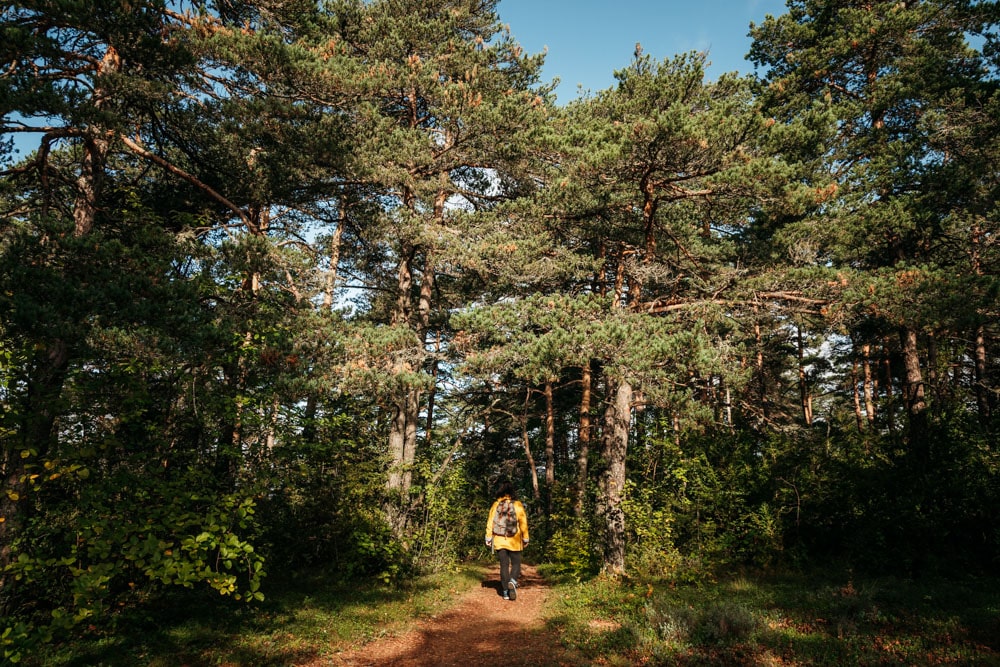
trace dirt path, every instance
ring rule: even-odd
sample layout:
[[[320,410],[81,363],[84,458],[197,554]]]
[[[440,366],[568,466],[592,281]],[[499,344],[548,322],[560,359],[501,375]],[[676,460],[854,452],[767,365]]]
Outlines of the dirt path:
[[[313,663],[311,667],[345,667],[378,666],[420,667],[473,666],[479,665],[579,667],[590,663],[564,649],[556,637],[545,629],[542,613],[551,590],[533,567],[524,565],[516,601],[504,601],[498,592],[499,578],[495,567],[481,586],[464,595],[456,605],[447,611],[419,622],[415,629],[403,635],[381,639],[349,652],[342,653]],[[503,639],[501,631],[505,626],[509,639]]]

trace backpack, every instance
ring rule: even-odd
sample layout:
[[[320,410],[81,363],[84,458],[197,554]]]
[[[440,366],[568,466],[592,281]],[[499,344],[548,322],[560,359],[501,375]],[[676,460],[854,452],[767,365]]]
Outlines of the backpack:
[[[509,498],[499,500],[493,522],[493,533],[498,535],[510,537],[518,533],[519,526],[514,504]]]

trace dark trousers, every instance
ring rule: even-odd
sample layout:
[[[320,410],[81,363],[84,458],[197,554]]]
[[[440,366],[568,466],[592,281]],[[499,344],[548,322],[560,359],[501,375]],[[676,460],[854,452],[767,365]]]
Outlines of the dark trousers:
[[[505,591],[508,587],[508,582],[512,579],[516,582],[520,577],[522,551],[514,551],[506,549],[498,549],[497,553],[499,557],[501,589]]]

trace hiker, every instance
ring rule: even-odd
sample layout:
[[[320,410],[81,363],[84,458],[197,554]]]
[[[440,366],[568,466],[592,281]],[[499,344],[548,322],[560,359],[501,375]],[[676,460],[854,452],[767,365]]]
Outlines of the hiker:
[[[485,540],[487,546],[492,548],[498,555],[500,566],[500,580],[503,600],[516,600],[518,582],[521,566],[521,551],[530,543],[526,513],[523,504],[516,499],[514,488],[510,482],[504,482],[498,489],[496,500],[491,507],[486,525]]]

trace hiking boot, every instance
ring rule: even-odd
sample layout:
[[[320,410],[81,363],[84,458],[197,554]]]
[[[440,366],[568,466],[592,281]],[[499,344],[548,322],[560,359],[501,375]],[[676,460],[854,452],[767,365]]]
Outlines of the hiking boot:
[[[509,594],[508,590],[503,590],[502,596],[504,600],[511,600],[510,594]]]
[[[517,592],[517,583],[515,580],[511,579],[508,584],[508,594],[510,600],[516,600]]]

